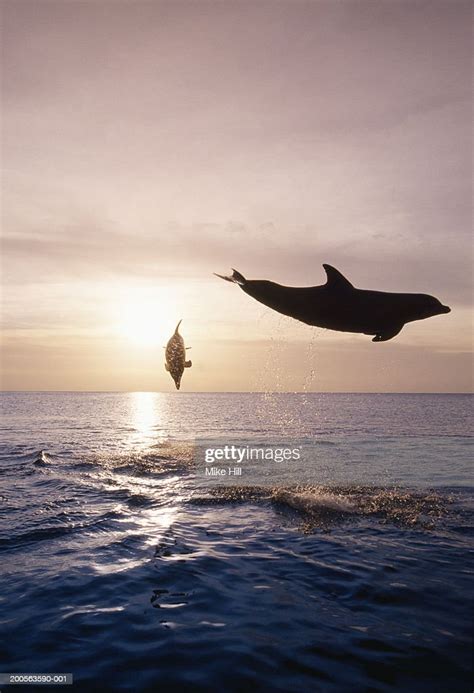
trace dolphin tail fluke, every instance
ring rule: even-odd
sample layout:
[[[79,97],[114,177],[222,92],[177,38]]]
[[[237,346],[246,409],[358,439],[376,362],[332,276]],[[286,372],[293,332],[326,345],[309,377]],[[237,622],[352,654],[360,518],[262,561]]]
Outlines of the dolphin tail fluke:
[[[182,321],[182,318],[178,323],[175,329],[175,333],[173,334],[177,334],[179,329],[179,327]]]
[[[230,282],[239,284],[241,286],[245,284],[247,280],[246,280],[244,276],[234,269],[232,267],[233,271],[233,272],[232,276],[227,276],[214,273],[216,277],[217,276],[225,280]]]

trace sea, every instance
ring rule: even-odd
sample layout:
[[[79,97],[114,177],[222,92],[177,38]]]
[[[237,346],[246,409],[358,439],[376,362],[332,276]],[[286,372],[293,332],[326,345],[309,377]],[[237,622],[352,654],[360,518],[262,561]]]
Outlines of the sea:
[[[180,393],[4,392],[1,397],[3,427],[0,466],[0,673],[46,676],[44,685],[0,685],[2,690],[235,692],[240,691],[351,693],[391,692],[468,693],[472,690],[474,483],[472,469],[472,396],[459,394]],[[54,685],[48,674],[72,674],[73,685]]]

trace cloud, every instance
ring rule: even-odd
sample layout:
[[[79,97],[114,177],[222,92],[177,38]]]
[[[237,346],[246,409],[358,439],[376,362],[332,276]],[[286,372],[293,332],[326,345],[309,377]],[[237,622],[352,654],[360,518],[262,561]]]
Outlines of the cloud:
[[[4,257],[4,281],[10,284],[73,282],[79,280],[102,281],[108,279],[135,280],[145,282],[181,278],[185,281],[207,280],[213,271],[227,271],[230,266],[236,266],[250,278],[269,278],[282,283],[305,285],[324,283],[325,276],[321,266],[324,261],[336,265],[358,286],[390,290],[441,293],[443,300],[465,305],[471,302],[472,279],[471,258],[464,247],[453,244],[450,237],[417,239],[411,237],[369,236],[332,242],[330,234],[296,226],[290,232],[274,224],[251,226],[230,221],[226,224],[166,225],[148,233],[100,231],[100,222],[92,226],[88,220],[87,225],[71,224],[64,230],[4,236],[2,245]]]

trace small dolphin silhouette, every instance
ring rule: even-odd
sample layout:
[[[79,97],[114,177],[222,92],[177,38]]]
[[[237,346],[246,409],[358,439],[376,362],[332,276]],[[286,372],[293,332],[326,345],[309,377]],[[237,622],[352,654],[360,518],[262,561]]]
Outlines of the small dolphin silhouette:
[[[441,304],[435,297],[425,294],[394,293],[357,289],[336,269],[330,265],[323,264],[327,277],[327,283],[320,286],[299,288],[283,286],[273,282],[264,280],[248,280],[234,269],[232,276],[215,275],[221,278],[239,285],[243,291],[270,308],[310,325],[338,331],[359,333],[374,335],[373,342],[388,341],[397,335],[406,323],[450,312],[450,308]]]
[[[182,376],[185,368],[190,368],[192,365],[192,361],[186,361],[186,350],[183,338],[179,333],[179,327],[182,321],[180,320],[176,326],[174,334],[169,340],[166,347],[165,356],[166,360],[165,365],[165,369],[169,372],[175,383],[177,391],[179,390]]]

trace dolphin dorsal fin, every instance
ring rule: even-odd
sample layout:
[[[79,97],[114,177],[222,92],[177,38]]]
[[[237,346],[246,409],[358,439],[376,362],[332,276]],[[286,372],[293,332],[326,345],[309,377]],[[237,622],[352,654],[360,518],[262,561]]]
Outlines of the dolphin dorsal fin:
[[[353,288],[353,286],[344,276],[344,275],[335,268],[328,264],[323,264],[327,277],[327,286],[333,288]]]
[[[175,329],[175,333],[173,334],[178,334],[178,332],[180,325],[182,321],[182,318],[178,323]]]

